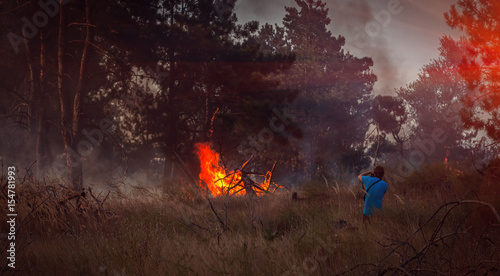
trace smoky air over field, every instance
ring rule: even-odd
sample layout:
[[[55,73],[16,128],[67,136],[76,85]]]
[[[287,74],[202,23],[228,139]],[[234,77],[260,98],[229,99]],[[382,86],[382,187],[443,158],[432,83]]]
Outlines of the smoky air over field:
[[[0,1],[0,168],[0,240],[1,275],[291,275],[366,275],[434,273],[450,275],[495,273],[499,271],[500,143],[500,3],[495,0],[374,0],[236,0],[153,0],[149,1],[47,0]],[[379,185],[369,191],[367,179]]]
[[[22,5],[6,4],[5,37],[2,41],[2,54],[9,64],[2,69],[4,100],[2,104],[4,129],[0,151],[3,162],[18,163],[19,168],[36,178],[55,178],[81,189],[88,183],[99,186],[105,183],[138,183],[160,185],[181,179],[190,185],[199,185],[200,163],[194,145],[201,143],[210,143],[230,172],[248,162],[248,168],[262,172],[278,164],[275,176],[292,186],[308,179],[335,177],[350,179],[352,175],[379,162],[392,161],[395,156],[406,160],[410,171],[426,163],[461,157],[466,151],[495,137],[495,129],[488,128],[495,116],[482,124],[470,115],[471,124],[456,120],[450,125],[441,115],[444,110],[452,110],[457,117],[468,94],[475,89],[462,74],[463,57],[467,47],[457,40],[456,28],[444,16],[453,3],[432,5],[424,1],[338,1],[226,1],[182,3],[179,11],[167,10],[169,4],[153,2],[132,14],[124,7],[117,8],[115,4],[58,4],[53,1]],[[436,127],[451,133],[447,140],[424,154],[411,155]],[[147,20],[156,4],[161,18],[173,27],[162,29]],[[105,11],[116,9],[110,16],[119,27],[95,28],[91,21],[106,22]],[[417,46],[433,39],[432,54]],[[436,27],[426,36],[421,32],[430,24]],[[416,41],[411,49],[406,33]],[[185,19],[177,18],[176,12],[189,16]],[[408,168],[401,168],[397,174],[404,174]],[[480,160],[485,161],[492,157],[486,154]],[[202,27],[190,20],[209,25]],[[65,9],[68,17],[60,15]]]

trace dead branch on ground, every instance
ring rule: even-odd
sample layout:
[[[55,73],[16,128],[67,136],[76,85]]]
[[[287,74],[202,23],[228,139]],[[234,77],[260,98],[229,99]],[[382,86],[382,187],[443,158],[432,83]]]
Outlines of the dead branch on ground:
[[[447,275],[451,273],[476,274],[488,274],[489,272],[500,271],[500,260],[498,254],[498,249],[500,226],[500,217],[497,210],[489,203],[477,200],[460,200],[442,204],[435,212],[404,240],[389,239],[389,244],[377,243],[389,251],[375,263],[357,265],[339,274],[360,273],[359,269],[371,265],[371,269],[362,271],[361,273],[383,275],[391,272],[395,274],[412,275],[420,273],[429,273]],[[466,221],[473,212],[486,208],[497,223],[478,225],[466,226]],[[471,231],[472,227],[483,228],[480,234],[473,235]],[[469,265],[462,261],[457,256],[468,259]],[[467,206],[473,207],[465,210],[457,208]]]

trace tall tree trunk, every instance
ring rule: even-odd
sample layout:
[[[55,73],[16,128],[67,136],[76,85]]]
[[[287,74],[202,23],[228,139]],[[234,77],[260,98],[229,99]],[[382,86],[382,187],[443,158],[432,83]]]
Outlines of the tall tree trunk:
[[[34,100],[36,91],[36,82],[34,69],[33,62],[31,54],[31,50],[28,43],[24,43],[25,47],[26,58],[29,72],[29,83],[30,81],[29,91],[27,97],[27,109],[28,119],[26,123],[30,134],[31,134],[32,130],[32,122],[35,114],[34,110],[36,106],[35,103],[36,101]],[[26,42],[28,40],[24,31],[22,31],[23,38]],[[22,7],[19,1],[17,2],[18,7]]]
[[[32,121],[34,117],[35,101],[36,85],[36,81],[34,76],[35,74],[31,57],[30,46],[29,48],[28,43],[25,44],[26,56],[28,64],[30,83],[30,89],[28,97],[28,102],[29,100],[27,113],[28,113],[28,128],[31,132],[31,121]],[[24,35],[23,31],[23,35],[25,39],[26,39]]]
[[[169,70],[170,70],[169,75],[168,86],[167,121],[166,144],[165,159],[163,177],[163,181],[166,185],[172,183],[175,178],[176,159],[176,148],[178,141],[178,131],[177,127],[178,115],[177,110],[175,106],[176,102],[175,77],[176,66],[173,46],[169,45],[168,53],[169,63],[170,63]],[[170,11],[170,26],[172,27],[174,23],[174,5],[172,5]],[[174,41],[173,32],[173,28],[170,29],[170,41]]]
[[[210,141],[214,130],[213,125],[216,114],[218,111],[214,104],[212,99],[212,95],[214,94],[215,89],[215,85],[211,84],[207,84],[205,90],[205,113],[203,133],[203,142],[207,142]],[[208,74],[208,70],[209,70],[206,63],[205,64],[205,73]]]
[[[73,101],[71,129],[71,149],[78,149],[78,144],[81,140],[82,136],[80,133],[80,117],[81,111],[82,95],[85,84],[85,79],[89,46],[91,41],[90,20],[88,0],[85,0],[85,39],[80,62],[77,86],[74,96]],[[77,163],[72,165],[71,172],[73,187],[77,190],[83,190],[83,165],[81,161]]]
[[[87,61],[86,63],[88,52],[89,46],[91,39],[89,12],[88,0],[85,0],[85,23],[86,27],[84,47],[82,53],[79,70],[79,74],[76,92],[74,97],[73,110],[73,122],[72,129],[73,135],[76,135],[78,129],[81,105],[82,93],[84,85],[84,78],[86,71]]]
[[[176,171],[176,163],[178,162],[177,157],[176,149],[178,142],[178,112],[175,106],[176,102],[176,91],[175,82],[172,76],[172,71],[174,71],[174,65],[170,65],[170,78],[168,88],[167,120],[166,143],[165,159],[164,170],[164,175],[163,179],[166,184],[174,182]]]
[[[59,24],[58,29],[57,52],[58,75],[57,76],[57,89],[59,98],[60,110],[60,130],[63,143],[69,183],[72,183],[75,190],[80,190],[80,187],[74,185],[72,173],[74,164],[81,163],[79,159],[74,162],[72,161],[70,152],[72,143],[71,138],[71,130],[68,123],[69,115],[68,117],[67,104],[69,102],[67,99],[70,95],[65,91],[64,78],[64,46],[65,14],[64,6],[62,2],[64,0],[59,0]]]
[[[169,104],[170,107],[167,113],[168,118],[167,119],[168,127],[166,135],[166,150],[165,154],[164,175],[164,182],[168,184],[172,182],[175,178],[176,172],[176,162],[178,162],[176,155],[176,146],[178,142],[177,135],[177,113],[173,109],[172,104]]]
[[[401,138],[398,134],[392,133],[392,136],[394,140],[395,140],[399,147],[399,153],[402,158],[404,155],[404,144],[405,140]]]
[[[29,74],[29,82],[30,82],[28,98],[28,106],[27,110],[28,118],[27,125],[29,132],[31,138],[31,134],[35,133],[36,137],[35,144],[35,159],[36,165],[34,174],[36,179],[40,178],[40,174],[42,159],[42,155],[43,148],[41,142],[41,135],[43,126],[44,100],[42,83],[44,78],[45,54],[44,36],[42,30],[40,30],[40,65],[38,77],[36,75],[34,63],[32,56],[32,52],[29,43],[25,43],[25,50]],[[22,34],[25,41],[28,41],[26,35],[23,30]],[[17,2],[18,6],[20,6],[19,0]]]
[[[45,77],[45,45],[44,34],[42,30],[40,30],[40,57],[39,80],[39,90],[38,97],[39,101],[37,101],[39,105],[38,108],[38,114],[37,118],[38,122],[37,124],[36,141],[36,178],[40,179],[41,175],[41,171],[44,165],[44,141],[43,136],[44,132],[45,108],[45,91],[44,87]]]

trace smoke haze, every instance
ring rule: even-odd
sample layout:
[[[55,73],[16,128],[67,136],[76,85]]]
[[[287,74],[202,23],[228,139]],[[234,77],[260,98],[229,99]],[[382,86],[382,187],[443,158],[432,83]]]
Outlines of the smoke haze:
[[[379,0],[375,1],[361,0],[325,0],[331,21],[330,30],[334,36],[341,35],[346,38],[346,50],[358,57],[369,56],[375,61],[373,69],[378,78],[374,88],[375,94],[392,95],[397,88],[404,86],[417,78],[418,71],[432,59],[438,57],[439,38],[444,35],[452,35],[456,34],[446,25],[443,15],[456,1],[452,0],[439,1],[423,0],[419,1],[399,0],[400,13],[392,14],[387,24],[372,34],[369,38],[369,44],[363,47],[356,44],[356,39],[361,35],[366,35],[367,24],[372,24],[376,21],[373,15],[388,10],[388,3],[398,3],[390,0]],[[285,14],[285,6],[296,6],[295,0],[239,0],[236,4],[236,12],[240,23],[256,20],[262,24],[267,23],[282,25],[282,20]]]

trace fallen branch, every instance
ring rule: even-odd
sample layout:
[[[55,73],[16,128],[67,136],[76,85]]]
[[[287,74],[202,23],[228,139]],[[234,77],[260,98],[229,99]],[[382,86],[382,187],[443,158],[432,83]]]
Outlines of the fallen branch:
[[[227,228],[227,227],[218,214],[214,208],[212,203],[208,197],[205,198],[208,200],[208,201],[210,205],[211,209],[215,215],[219,222],[222,226],[222,227],[225,231]]]
[[[411,275],[415,273],[431,273],[446,275],[451,271],[441,271],[441,265],[431,260],[437,257],[433,254],[446,254],[444,250],[451,249],[456,250],[448,243],[448,239],[455,242],[456,238],[469,242],[468,236],[463,239],[464,235],[468,235],[471,228],[463,229],[465,223],[468,216],[479,209],[486,207],[490,210],[493,216],[499,224],[494,223],[487,227],[481,235],[480,240],[489,242],[489,254],[476,257],[475,251],[473,259],[480,258],[473,266],[461,267],[460,263],[453,263],[444,256],[440,260],[455,266],[451,267],[457,271],[465,271],[465,274],[493,271],[498,268],[499,261],[495,259],[494,254],[499,250],[495,250],[496,240],[491,240],[486,234],[486,230],[500,226],[500,216],[494,206],[486,202],[475,200],[459,200],[443,204],[424,222],[419,224],[418,228],[413,232],[404,240],[391,240],[390,244],[385,245],[379,242],[376,242],[381,246],[390,248],[389,252],[376,263],[357,265],[339,275],[350,273],[361,267],[370,265],[376,268],[367,273],[369,274],[373,273],[383,275],[392,271],[395,273],[399,272],[405,275]],[[458,220],[451,220],[451,213],[459,207],[467,204],[472,205],[479,205],[465,213]],[[396,255],[399,260],[395,267],[391,257]],[[418,234],[423,240],[423,244],[418,245],[420,240],[415,240]],[[476,250],[479,249],[480,242],[472,240],[477,246]],[[449,229],[451,225],[451,230],[445,232],[444,229]],[[425,231],[431,235],[426,237]],[[439,251],[435,252],[436,248],[440,248]],[[483,245],[482,250],[486,250]]]
[[[89,186],[89,192],[91,196],[96,202],[99,208],[99,211],[103,214],[105,214],[105,209],[104,211],[103,205],[106,200],[108,197],[110,193],[110,191],[108,191],[107,195],[105,197],[102,201],[99,201],[97,197],[92,193],[92,190]]]

